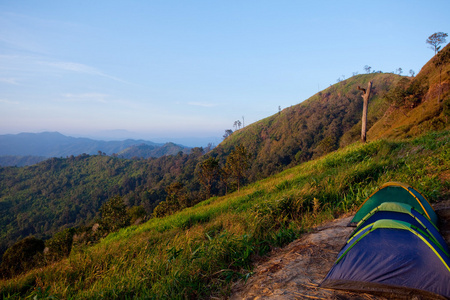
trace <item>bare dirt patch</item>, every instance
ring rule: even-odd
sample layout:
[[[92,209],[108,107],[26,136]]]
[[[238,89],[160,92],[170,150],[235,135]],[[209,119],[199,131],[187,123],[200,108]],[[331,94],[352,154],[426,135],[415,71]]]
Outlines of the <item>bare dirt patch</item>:
[[[248,300],[265,299],[386,299],[366,294],[359,294],[328,290],[320,288],[318,286],[332,266],[337,257],[338,252],[345,243],[354,228],[346,227],[352,217],[346,217],[334,221],[314,229],[313,233],[307,234],[282,249],[275,250],[269,259],[255,268],[254,274],[246,283],[242,282],[237,283],[233,288],[232,300],[244,299]]]

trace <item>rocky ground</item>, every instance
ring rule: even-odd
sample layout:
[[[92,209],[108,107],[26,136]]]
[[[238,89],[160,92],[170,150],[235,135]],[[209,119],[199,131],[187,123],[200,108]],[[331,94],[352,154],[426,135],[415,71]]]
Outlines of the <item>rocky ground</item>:
[[[238,282],[232,289],[231,300],[258,300],[267,299],[274,300],[288,299],[388,299],[383,297],[368,294],[329,290],[318,287],[332,266],[340,249],[346,242],[353,228],[346,226],[353,216],[347,216],[315,228],[312,233],[306,234],[282,249],[274,250],[272,254],[268,259],[256,266],[253,276],[245,282]],[[441,233],[450,245],[450,199],[439,203],[434,206],[435,210],[439,217]]]

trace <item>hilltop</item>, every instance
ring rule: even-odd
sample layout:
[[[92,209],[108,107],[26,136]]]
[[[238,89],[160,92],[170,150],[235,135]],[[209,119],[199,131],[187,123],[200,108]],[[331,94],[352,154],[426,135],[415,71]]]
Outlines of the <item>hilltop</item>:
[[[405,138],[419,135],[427,132],[431,130],[441,130],[449,127],[448,116],[449,118],[450,104],[449,94],[450,90],[450,64],[448,61],[439,67],[436,66],[437,61],[436,55],[424,65],[416,77],[405,77],[400,80],[396,86],[387,96],[390,105],[378,122],[374,123],[367,133],[370,140],[376,140],[380,138]],[[440,54],[449,56],[450,50],[450,43],[445,48],[441,50]]]
[[[253,161],[250,173],[250,181],[262,178],[298,164],[322,156],[359,140],[361,129],[362,94],[356,86],[366,86],[369,81],[373,81],[373,89],[369,107],[368,123],[370,127],[380,119],[389,107],[389,103],[385,97],[389,90],[393,89],[402,77],[394,74],[373,73],[357,75],[336,84],[320,92],[299,104],[285,109],[273,115],[235,132],[216,147],[211,155],[223,156],[231,151],[236,144],[243,144],[253,156]]]
[[[435,66],[436,57],[426,63],[416,77],[408,77],[387,73],[360,74],[333,85],[299,104],[285,109],[280,112],[237,131],[227,138],[214,150],[212,155],[220,157],[227,153],[237,144],[241,144],[248,148],[253,157],[250,175],[251,180],[262,178],[303,162],[316,158],[360,140],[361,128],[362,95],[357,86],[366,87],[369,81],[373,81],[373,89],[368,108],[368,124],[367,141],[374,141],[381,138],[406,138],[416,136],[434,130],[441,130],[449,127],[450,102],[449,98],[450,84],[450,63],[445,63],[441,69]],[[450,52],[450,44],[441,51],[442,54]]]

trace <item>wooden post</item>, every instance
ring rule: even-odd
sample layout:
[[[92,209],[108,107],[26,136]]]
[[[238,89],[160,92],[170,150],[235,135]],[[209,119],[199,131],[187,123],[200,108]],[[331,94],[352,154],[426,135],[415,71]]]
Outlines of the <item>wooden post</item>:
[[[363,108],[362,123],[361,136],[361,140],[364,144],[366,141],[366,134],[367,128],[366,130],[367,124],[367,117],[368,103],[371,91],[372,85],[372,81],[368,82],[368,86],[367,90],[358,86],[357,89],[363,91],[363,96],[362,94],[363,100]]]

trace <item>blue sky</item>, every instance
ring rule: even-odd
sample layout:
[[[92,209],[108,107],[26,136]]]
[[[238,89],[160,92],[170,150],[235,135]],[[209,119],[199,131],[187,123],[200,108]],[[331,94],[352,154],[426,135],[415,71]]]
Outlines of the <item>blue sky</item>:
[[[233,121],[245,119],[245,126],[276,113],[279,107],[285,108],[299,103],[341,79],[352,77],[355,72],[364,73],[364,66],[369,65],[374,70],[389,72],[402,68],[406,76],[412,68],[416,73],[434,54],[424,42],[433,32],[450,32],[450,1],[241,1],[42,1],[0,0],[0,134],[26,132],[56,131],[73,136],[142,138],[157,141],[190,139],[193,144],[210,140],[217,144],[226,129],[233,129]]]

